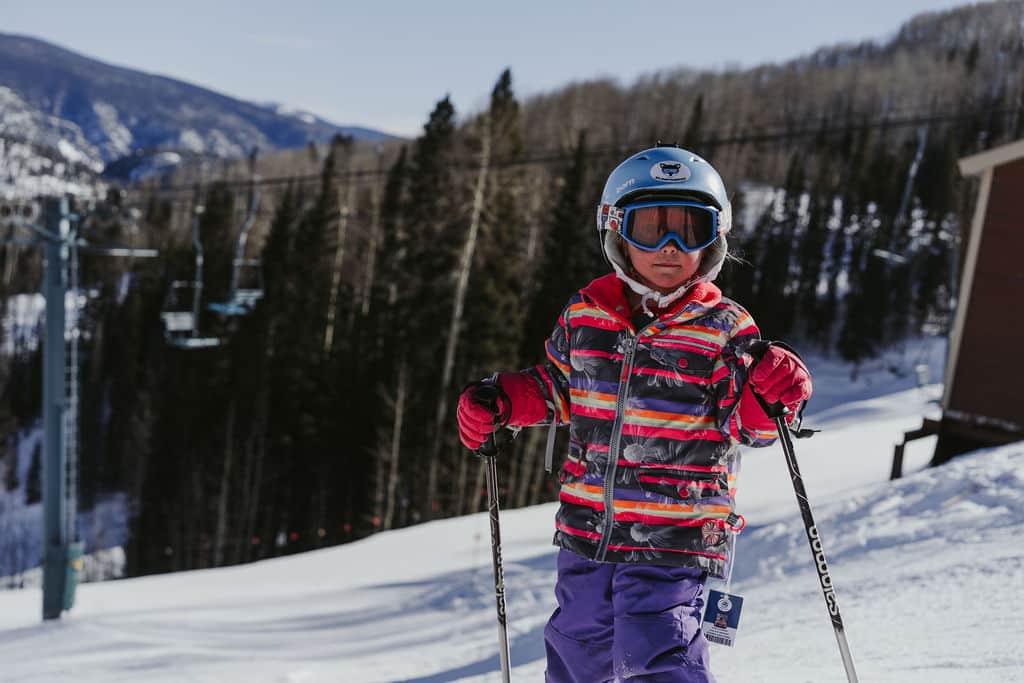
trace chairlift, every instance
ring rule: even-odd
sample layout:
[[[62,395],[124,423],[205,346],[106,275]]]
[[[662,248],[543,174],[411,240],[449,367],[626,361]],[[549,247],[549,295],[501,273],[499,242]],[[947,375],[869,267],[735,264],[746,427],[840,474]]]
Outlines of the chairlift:
[[[161,312],[165,341],[172,346],[184,349],[196,349],[220,346],[224,342],[221,338],[213,336],[201,336],[199,329],[199,315],[203,284],[202,278],[203,256],[202,244],[199,239],[199,224],[204,208],[201,204],[197,204],[194,209],[192,226],[193,242],[196,252],[194,280],[175,280],[169,286]]]
[[[7,200],[0,200],[0,227],[7,229],[7,233],[3,238],[4,243],[20,244],[20,241],[15,236],[15,230],[19,228],[30,228],[41,216],[41,206],[37,201]]]
[[[11,200],[7,201],[0,201],[0,222],[18,224],[25,222],[31,222],[37,219],[41,214],[41,210],[38,201],[28,201]]]
[[[262,299],[264,294],[262,263],[259,258],[252,259],[234,259],[233,266],[232,286],[229,298],[226,302],[218,302],[207,304],[210,310],[222,316],[242,316],[250,314],[254,309],[258,301]]]
[[[232,277],[228,301],[211,303],[207,307],[218,314],[227,317],[248,315],[253,311],[257,303],[264,295],[264,287],[261,258],[244,258],[248,237],[260,204],[260,196],[257,187],[258,178],[253,173],[252,178],[248,211],[239,234],[235,255],[232,264]],[[255,150],[250,158],[250,164],[255,164]]]

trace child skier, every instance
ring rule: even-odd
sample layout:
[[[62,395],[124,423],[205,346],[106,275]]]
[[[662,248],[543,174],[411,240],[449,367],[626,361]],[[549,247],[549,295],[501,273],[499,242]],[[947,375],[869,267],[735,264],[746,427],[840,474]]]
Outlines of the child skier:
[[[459,398],[459,434],[465,446],[476,451],[495,429],[549,423],[570,425],[568,453],[560,474],[561,487],[554,542],[559,547],[555,610],[545,629],[548,683],[594,683],[625,680],[664,683],[712,683],[707,646],[699,625],[707,578],[724,578],[741,519],[733,512],[739,445],[765,446],[777,438],[774,423],[759,406],[753,391],[769,403],[781,402],[794,411],[811,395],[811,377],[801,361],[782,347],[769,346],[757,363],[749,352],[760,335],[751,316],[712,284],[726,257],[731,208],[721,177],[703,158],[675,146],[657,146],[629,157],[609,175],[596,218],[603,251],[614,272],[594,281],[570,298],[546,346],[547,362],[520,372],[504,372],[469,386]],[[488,382],[500,388],[497,407],[479,399],[478,388]]]

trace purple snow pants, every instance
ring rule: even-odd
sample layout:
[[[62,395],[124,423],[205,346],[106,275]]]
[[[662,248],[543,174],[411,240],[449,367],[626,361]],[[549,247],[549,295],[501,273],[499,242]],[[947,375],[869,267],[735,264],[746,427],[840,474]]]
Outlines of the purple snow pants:
[[[558,606],[544,628],[547,657],[546,683],[600,683],[625,681],[651,683],[716,683],[709,669],[708,645],[700,629],[699,623],[704,602],[704,573],[694,569],[593,562],[562,548],[558,557],[558,572],[555,590]]]

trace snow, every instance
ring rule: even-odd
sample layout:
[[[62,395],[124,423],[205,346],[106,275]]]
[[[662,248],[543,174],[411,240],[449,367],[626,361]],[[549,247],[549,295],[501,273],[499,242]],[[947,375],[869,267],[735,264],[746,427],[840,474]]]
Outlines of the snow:
[[[46,195],[55,196],[70,194],[85,198],[100,196],[105,192],[105,183],[89,173],[98,173],[102,168],[102,164],[83,151],[88,145],[81,136],[66,135],[49,148],[45,146],[47,137],[39,135],[41,147],[31,142],[20,142],[15,139],[5,139],[4,119],[0,119],[0,199],[28,198]],[[4,103],[0,96],[0,117],[4,117]]]
[[[96,117],[99,129],[96,142],[105,148],[105,153],[110,157],[124,156],[132,151],[133,136],[130,130],[121,123],[119,114],[116,108],[108,102],[92,102],[92,107]]]
[[[45,310],[45,297],[40,293],[33,294],[16,294],[8,297],[0,322],[0,354],[9,356],[21,351],[34,351],[39,345],[39,328],[43,322]]]
[[[18,94],[8,87],[0,86],[0,135],[7,139],[6,144],[0,144],[0,170],[5,170],[17,176],[18,172],[37,172],[39,165],[52,165],[52,161],[45,159],[37,160],[30,158],[37,155],[30,145],[55,150],[67,160],[81,165],[99,174],[103,166],[99,150],[89,142],[80,127],[73,123],[39,111],[23,100]],[[6,157],[11,157],[21,168],[3,168],[12,166],[12,162]]]
[[[236,567],[80,585],[75,608],[56,623],[40,623],[41,596],[37,588],[0,593],[0,681],[41,682],[73,677],[81,683],[128,681],[426,683],[499,681],[488,520],[479,514],[384,533],[343,546]],[[926,468],[927,443],[909,445],[905,478],[888,482],[892,446],[934,408],[940,385],[916,386],[916,373],[899,375],[865,368],[852,386],[825,365],[815,378],[822,404],[806,421],[822,433],[794,444],[829,565],[860,680],[881,683],[1007,682],[1024,680],[1024,443],[981,451],[937,468]],[[732,590],[746,598],[736,647],[712,647],[713,667],[721,683],[838,683],[846,679],[781,451],[775,447],[745,453],[737,504],[749,523],[740,538]],[[502,511],[501,522],[514,681],[542,681],[544,665],[543,626],[553,608],[554,548],[550,545],[554,504]],[[842,402],[842,395],[860,395],[862,400]]]
[[[281,103],[269,102],[262,106],[282,116],[290,116],[310,125],[315,124],[317,120],[314,114],[307,111],[298,109],[292,106]]]
[[[200,153],[205,151],[205,145],[201,135],[195,130],[191,128],[186,128],[180,132],[178,143],[184,149],[194,152]]]
[[[41,457],[43,429],[40,421],[15,435],[15,457],[7,462],[0,461],[0,475],[6,475],[6,467],[15,466],[18,486],[9,492],[0,484],[0,589],[13,586],[41,586],[41,578],[38,566],[42,557],[42,540],[43,510],[40,502],[28,503],[27,489],[34,457]],[[123,546],[128,542],[128,496],[122,492],[101,494],[91,509],[81,512],[77,519],[77,538],[86,544],[85,572],[90,581],[123,575],[125,564]],[[5,681],[0,670],[0,682]]]
[[[73,145],[65,139],[60,139],[57,144],[57,151],[67,160],[71,162],[83,163],[87,163],[89,160],[88,156],[79,150]]]

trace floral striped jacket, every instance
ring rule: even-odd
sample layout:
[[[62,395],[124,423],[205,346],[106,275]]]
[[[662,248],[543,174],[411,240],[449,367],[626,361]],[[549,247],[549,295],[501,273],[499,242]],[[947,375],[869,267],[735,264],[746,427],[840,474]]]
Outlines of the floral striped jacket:
[[[523,371],[536,380],[558,423],[570,425],[568,454],[560,473],[560,506],[556,519],[555,544],[592,560],[700,568],[716,578],[724,575],[740,518],[734,514],[735,478],[739,468],[739,445],[763,446],[772,443],[778,434],[743,426],[737,407],[752,359],[743,349],[760,336],[752,317],[711,283],[699,283],[669,310],[634,327],[623,283],[613,274],[597,279],[570,299],[546,345],[547,362]]]

